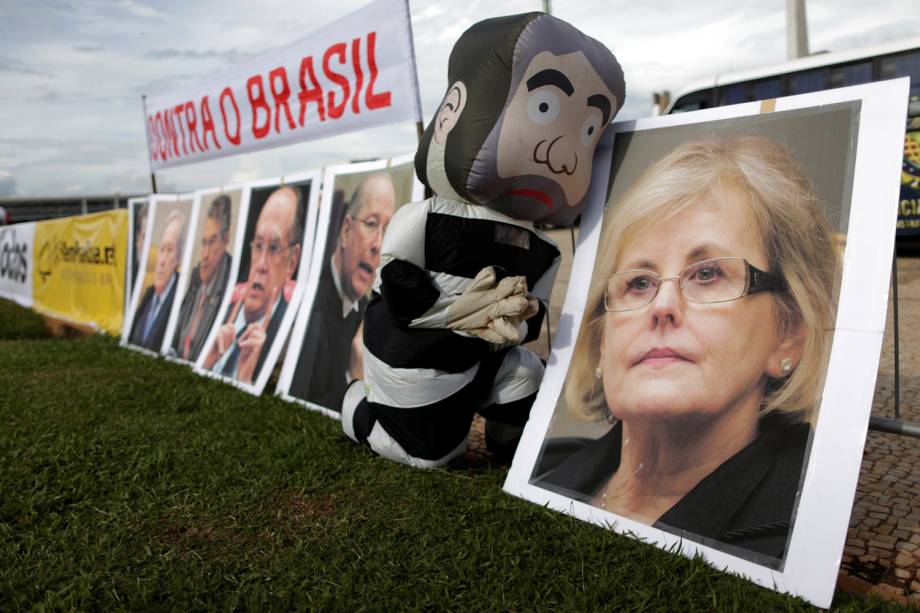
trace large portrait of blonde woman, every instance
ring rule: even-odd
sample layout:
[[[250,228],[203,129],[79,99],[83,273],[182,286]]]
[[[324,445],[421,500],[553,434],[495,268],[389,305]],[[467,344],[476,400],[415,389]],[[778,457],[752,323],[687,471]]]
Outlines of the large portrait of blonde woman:
[[[804,595],[821,604],[828,588],[806,571],[817,563],[834,566],[842,549],[872,395],[885,314],[887,285],[896,214],[899,134],[881,123],[886,102],[878,93],[891,83],[778,100],[774,105],[748,104],[682,117],[657,118],[616,131],[612,144],[609,192],[584,219],[563,319],[569,314],[570,330],[560,330],[538,403],[505,489],[588,520],[692,555],[699,552],[715,565],[740,572],[764,585]],[[843,446],[836,432],[843,429],[852,440]],[[890,207],[880,211],[884,193],[891,192]],[[862,223],[870,211],[876,223],[870,229]],[[824,508],[837,499],[847,508]],[[890,171],[879,161],[892,158]],[[866,345],[854,354],[853,343]]]

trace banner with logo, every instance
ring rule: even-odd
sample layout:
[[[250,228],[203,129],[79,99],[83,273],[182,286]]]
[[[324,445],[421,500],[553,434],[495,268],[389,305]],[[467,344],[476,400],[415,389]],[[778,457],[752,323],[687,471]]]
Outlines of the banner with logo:
[[[231,72],[179,90],[153,93],[145,98],[145,116],[151,166],[153,170],[309,140],[405,120],[421,121],[421,114],[407,0],[377,0],[298,41],[243,64]]]
[[[0,227],[0,296],[14,301],[25,307],[32,307],[32,258],[35,223],[22,223],[8,226]]]
[[[34,266],[32,274],[34,306],[36,310],[61,319],[94,327],[111,334],[119,334],[123,318],[128,224],[127,210],[115,210],[94,214],[41,222],[36,225],[34,236]]]
[[[897,229],[898,235],[920,235],[920,117],[908,118],[904,144],[904,152],[902,165],[899,210]]]

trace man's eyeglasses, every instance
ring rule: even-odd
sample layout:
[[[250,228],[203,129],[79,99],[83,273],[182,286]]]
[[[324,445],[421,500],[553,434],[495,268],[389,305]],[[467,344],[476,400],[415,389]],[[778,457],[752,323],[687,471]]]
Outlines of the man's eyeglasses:
[[[371,235],[377,235],[382,236],[385,231],[386,227],[375,217],[362,218],[350,215],[348,216],[359,222],[360,222],[366,234]]]
[[[202,250],[208,250],[212,248],[218,244],[222,240],[220,235],[214,235],[208,238],[202,238],[200,243]]]
[[[261,239],[253,239],[250,244],[253,257],[256,258],[260,257],[267,252],[268,257],[272,259],[276,259],[280,256],[282,252],[298,244],[294,242],[284,245],[277,241],[272,241],[266,242]]]
[[[765,291],[780,291],[785,289],[785,283],[778,275],[760,270],[741,257],[719,257],[696,262],[684,267],[676,277],[661,277],[658,273],[648,270],[628,270],[614,274],[607,280],[604,301],[605,310],[613,312],[629,311],[647,306],[656,297],[662,283],[666,281],[676,281],[683,297],[689,302],[702,303],[716,303],[736,300],[750,294]]]

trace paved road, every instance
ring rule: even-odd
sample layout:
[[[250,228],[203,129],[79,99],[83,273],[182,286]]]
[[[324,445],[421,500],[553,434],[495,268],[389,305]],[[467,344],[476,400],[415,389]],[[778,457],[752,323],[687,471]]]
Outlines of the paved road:
[[[841,574],[859,578],[857,585],[890,597],[908,597],[915,606],[920,605],[920,439],[871,431],[867,439],[843,561]],[[898,261],[900,360],[900,417],[920,423],[920,257],[900,257]],[[894,418],[895,370],[892,297],[890,292],[888,316],[873,405],[873,414]]]

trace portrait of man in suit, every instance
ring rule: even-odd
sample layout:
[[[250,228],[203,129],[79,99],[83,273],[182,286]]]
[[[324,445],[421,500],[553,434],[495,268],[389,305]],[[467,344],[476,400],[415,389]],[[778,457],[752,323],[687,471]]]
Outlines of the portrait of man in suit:
[[[292,396],[338,412],[348,383],[354,378],[352,371],[360,357],[357,353],[361,347],[360,338],[356,339],[368,301],[368,295],[375,280],[385,230],[396,209],[397,194],[392,177],[385,172],[374,172],[361,181],[344,210],[331,254],[324,263],[307,330],[290,388]]]
[[[204,368],[244,383],[253,383],[257,378],[283,319],[295,287],[294,275],[298,267],[302,248],[305,207],[300,190],[290,186],[281,186],[271,193],[260,212],[250,244],[248,277],[234,288],[228,312],[204,361]]]
[[[163,341],[175,294],[178,275],[177,269],[182,258],[186,221],[186,215],[174,209],[169,215],[160,234],[153,276],[153,284],[146,289],[137,309],[129,338],[129,343],[155,351],[159,351]]]
[[[191,272],[188,288],[182,302],[178,323],[171,345],[170,354],[189,361],[195,361],[202,349],[215,319],[228,282],[231,269],[232,258],[227,249],[230,237],[232,205],[230,197],[220,193],[208,206],[200,241],[199,262]]]

